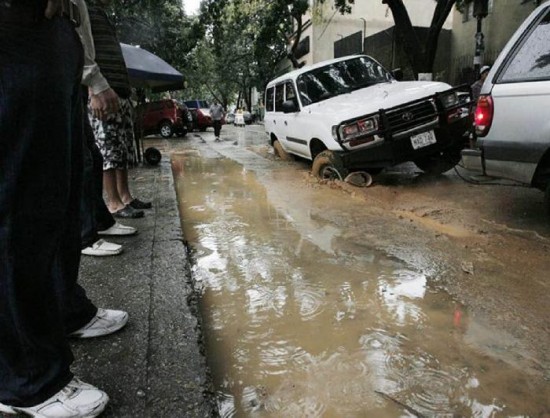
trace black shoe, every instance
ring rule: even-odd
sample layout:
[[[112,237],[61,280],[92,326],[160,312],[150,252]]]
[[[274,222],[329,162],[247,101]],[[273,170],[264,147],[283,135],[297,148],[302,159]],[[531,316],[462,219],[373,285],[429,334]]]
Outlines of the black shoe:
[[[113,217],[118,218],[141,218],[144,216],[144,212],[140,210],[133,209],[130,205],[126,205],[125,207],[113,213],[112,212]]]
[[[144,209],[151,209],[152,207],[152,203],[150,202],[144,202],[136,198],[135,198],[127,205],[128,207],[128,205],[134,209],[139,209],[137,210]]]

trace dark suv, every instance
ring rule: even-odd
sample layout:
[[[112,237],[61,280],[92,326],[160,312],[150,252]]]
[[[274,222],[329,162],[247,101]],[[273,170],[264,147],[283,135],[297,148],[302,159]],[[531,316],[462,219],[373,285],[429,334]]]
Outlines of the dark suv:
[[[157,101],[149,102],[136,106],[136,128],[142,135],[159,134],[164,138],[168,138],[175,134],[181,136],[185,136],[187,132],[193,128],[193,122],[191,114],[186,106],[171,99],[167,99]]]

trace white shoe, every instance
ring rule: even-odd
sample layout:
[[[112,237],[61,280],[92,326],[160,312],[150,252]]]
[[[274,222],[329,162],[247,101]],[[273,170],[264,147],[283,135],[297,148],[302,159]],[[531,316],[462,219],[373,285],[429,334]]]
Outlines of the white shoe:
[[[20,412],[35,418],[90,418],[97,417],[105,408],[109,400],[108,395],[104,392],[89,384],[83,382],[75,376],[72,381],[59,392],[44,402],[31,407],[18,407],[5,405],[0,403],[0,412],[8,414],[17,414]]]
[[[70,334],[71,337],[84,338],[90,338],[103,336],[111,334],[119,330],[125,326],[129,318],[128,313],[124,311],[105,309],[99,308],[94,318],[86,325],[78,330]]]
[[[131,226],[123,225],[117,222],[114,225],[107,229],[102,231],[98,231],[99,236],[100,235],[109,236],[125,236],[134,235],[137,231],[137,229]]]
[[[108,242],[102,239],[96,241],[92,246],[84,248],[81,252],[82,254],[92,256],[111,256],[120,254],[122,251],[122,246],[118,244]]]

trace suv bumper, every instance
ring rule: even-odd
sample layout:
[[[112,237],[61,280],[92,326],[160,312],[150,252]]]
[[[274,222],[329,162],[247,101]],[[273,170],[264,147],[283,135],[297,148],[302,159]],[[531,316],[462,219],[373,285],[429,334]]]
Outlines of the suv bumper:
[[[413,149],[410,136],[403,137],[396,139],[385,140],[371,147],[361,149],[342,153],[342,158],[345,166],[350,170],[373,168],[385,168],[431,155],[447,149],[456,149],[457,152],[465,147],[468,142],[467,132],[470,125],[470,118],[465,118],[450,125],[436,127],[434,130],[437,142],[429,146],[418,149]]]

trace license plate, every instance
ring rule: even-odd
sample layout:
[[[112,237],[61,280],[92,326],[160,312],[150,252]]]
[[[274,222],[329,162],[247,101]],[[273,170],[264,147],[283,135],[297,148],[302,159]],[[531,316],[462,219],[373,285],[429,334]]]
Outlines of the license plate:
[[[411,136],[410,141],[411,139],[412,148],[416,150],[417,149],[425,147],[430,145],[436,143],[436,138],[433,130],[425,132],[415,135]]]

